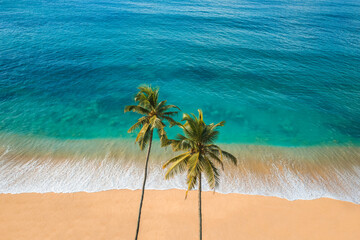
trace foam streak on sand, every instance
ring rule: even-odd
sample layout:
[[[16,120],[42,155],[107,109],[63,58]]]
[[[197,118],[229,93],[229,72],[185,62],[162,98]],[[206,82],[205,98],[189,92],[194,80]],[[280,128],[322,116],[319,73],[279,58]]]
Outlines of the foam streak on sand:
[[[87,140],[65,141],[8,136],[2,143],[3,148],[0,157],[0,193],[20,193],[35,192],[39,193],[54,192],[61,193],[87,191],[92,192],[114,189],[139,189],[143,175],[143,169],[144,153],[138,151],[137,146],[126,140]],[[300,147],[294,148],[231,144],[227,144],[222,147],[235,154],[239,160],[238,167],[225,166],[225,172],[221,176],[220,185],[217,191],[223,193],[236,193],[271,196],[275,196],[291,200],[302,199],[313,199],[325,197],[360,203],[360,147],[339,147],[334,146],[322,147]],[[186,185],[184,176],[179,176],[170,181],[164,181],[164,170],[160,167],[164,161],[173,155],[171,149],[163,150],[156,143],[151,156],[150,172],[147,183],[147,189],[184,189]],[[204,185],[205,191],[209,189]]]

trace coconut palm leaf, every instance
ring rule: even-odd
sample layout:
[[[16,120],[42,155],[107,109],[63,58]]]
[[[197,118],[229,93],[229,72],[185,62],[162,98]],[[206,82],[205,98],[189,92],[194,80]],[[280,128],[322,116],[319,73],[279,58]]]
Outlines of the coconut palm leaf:
[[[165,175],[165,179],[167,179],[171,178],[176,174],[180,173],[186,170],[187,163],[191,156],[191,154],[187,153],[186,152],[183,156],[174,158],[168,161],[167,164],[167,165],[171,164],[171,165],[168,169]]]

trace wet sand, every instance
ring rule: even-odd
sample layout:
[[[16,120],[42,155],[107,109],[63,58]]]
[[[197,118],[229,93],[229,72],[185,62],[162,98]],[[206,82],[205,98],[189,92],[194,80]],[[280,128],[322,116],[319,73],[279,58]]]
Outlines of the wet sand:
[[[360,239],[360,205],[331,199],[304,200],[290,201],[274,197],[255,196],[236,194],[224,194],[205,192],[203,196],[203,239],[208,240],[228,239],[265,240],[302,240],[306,239],[327,240],[335,239],[348,240],[355,240]],[[133,239],[135,232],[140,191],[122,190],[112,190],[95,193],[74,193],[58,194],[52,193],[0,194],[0,235],[2,240],[41,239],[65,239],[69,240],[90,239]],[[188,199],[184,200],[185,191],[177,190],[148,190],[145,195],[139,239],[198,239],[198,218],[197,191],[190,192]]]

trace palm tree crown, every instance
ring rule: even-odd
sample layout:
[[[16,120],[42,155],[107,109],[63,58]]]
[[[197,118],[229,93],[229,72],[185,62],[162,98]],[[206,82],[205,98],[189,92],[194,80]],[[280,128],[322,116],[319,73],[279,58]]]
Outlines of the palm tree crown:
[[[171,117],[178,113],[179,108],[174,105],[168,105],[166,100],[159,102],[158,100],[159,92],[159,88],[153,88],[150,86],[139,86],[139,91],[136,95],[134,100],[137,102],[137,105],[132,105],[126,106],[124,112],[135,112],[144,116],[138,119],[138,120],[127,132],[131,133],[138,129],[141,129],[138,134],[136,139],[142,151],[146,145],[149,141],[151,136],[152,130],[157,129],[158,134],[161,142],[161,146],[165,146],[168,140],[164,127],[165,128],[164,120],[170,123],[170,127],[179,124]],[[168,111],[171,109],[176,109],[172,111]]]
[[[171,144],[174,151],[187,151],[167,161],[163,166],[163,168],[169,167],[164,178],[168,179],[174,176],[175,174],[187,171],[187,182],[188,188],[186,194],[187,195],[188,191],[194,188],[202,173],[203,172],[208,183],[211,189],[215,189],[218,185],[219,181],[219,176],[218,165],[223,169],[223,159],[230,160],[232,163],[237,164],[237,160],[235,156],[223,150],[218,146],[214,144],[219,134],[218,127],[222,126],[226,123],[223,121],[217,124],[205,124],[202,111],[198,110],[200,115],[197,117],[193,114],[184,114],[182,121],[186,121],[183,125],[179,125],[183,130],[184,135],[178,134],[175,140],[169,140],[169,144]]]

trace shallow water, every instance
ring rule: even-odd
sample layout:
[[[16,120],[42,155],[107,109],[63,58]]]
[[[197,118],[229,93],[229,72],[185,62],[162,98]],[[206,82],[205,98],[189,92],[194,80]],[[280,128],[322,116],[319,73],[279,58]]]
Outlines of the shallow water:
[[[125,133],[138,116],[123,113],[124,106],[131,103],[138,84],[149,83],[161,87],[161,97],[189,112],[195,112],[197,108],[203,109],[207,122],[228,121],[222,129],[219,141],[243,159],[238,168],[227,168],[219,191],[279,195],[291,199],[327,196],[359,202],[359,195],[360,93],[360,3],[356,1],[223,1],[96,1],[92,0],[38,1],[1,0],[0,5],[0,130],[2,151],[10,151],[1,157],[0,192],[55,191],[95,191],[113,188],[137,188],[142,169],[132,165],[134,161],[141,162],[143,156],[132,143],[134,135]],[[148,183],[151,188],[184,187],[180,179],[166,183],[154,179],[162,174],[159,170]],[[113,161],[107,161],[101,147],[113,144],[126,155],[111,151]],[[169,153],[158,150],[156,158],[166,159]],[[69,182],[74,172],[79,178],[74,186]],[[132,180],[132,171],[140,173]],[[302,189],[300,194],[295,193],[296,188]],[[170,135],[178,131],[171,128]]]
[[[145,156],[145,152],[138,151],[138,146],[127,140],[115,139],[71,140],[58,140],[9,135],[5,135],[0,138],[0,142],[3,147],[0,151],[0,192],[5,193],[40,192],[75,192],[82,191],[93,192],[111,189],[141,189]],[[360,147],[350,146],[283,147],[259,145],[223,144],[222,148],[232,152],[238,159],[238,166],[226,164],[220,179],[220,184],[216,191],[224,193],[237,193],[276,196],[292,200],[299,199],[311,199],[325,197],[360,203],[360,165],[359,161],[360,153]],[[180,175],[169,181],[165,180],[162,164],[175,155],[169,148],[162,149],[156,140],[152,150],[147,189],[168,189],[175,188],[184,189],[186,185],[184,175]],[[210,190],[206,185],[203,190]]]

